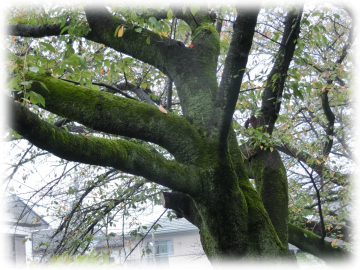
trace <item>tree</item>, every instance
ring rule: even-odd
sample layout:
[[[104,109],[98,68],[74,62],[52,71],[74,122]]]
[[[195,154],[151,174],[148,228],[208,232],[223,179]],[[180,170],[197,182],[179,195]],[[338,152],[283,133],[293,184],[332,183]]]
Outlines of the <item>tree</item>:
[[[352,15],[348,8],[331,6],[237,7],[176,6],[171,5],[163,9],[135,7],[13,7],[9,15],[8,38],[8,85],[14,95],[5,98],[12,118],[8,123],[10,140],[21,138],[61,159],[62,164],[72,162],[101,166],[93,180],[84,182],[82,189],[70,187],[67,194],[77,194],[76,201],[67,213],[63,213],[57,232],[66,235],[58,246],[57,254],[69,249],[74,254],[85,250],[91,242],[90,236],[101,222],[107,225],[117,212],[126,210],[126,200],[131,197],[131,205],[149,198],[159,201],[159,191],[164,206],[173,210],[178,217],[184,217],[199,228],[202,245],[207,256],[214,263],[230,261],[261,259],[280,262],[290,261],[295,257],[288,251],[287,242],[327,261],[346,258],[349,252],[325,240],[326,236],[337,232],[348,218],[349,212],[334,211],[327,203],[334,200],[343,206],[348,205],[351,167],[333,167],[332,161],[351,160],[351,98],[349,89],[351,66],[350,49],[354,39]],[[312,214],[319,215],[319,236],[306,230],[302,217]],[[104,193],[92,208],[85,204],[86,197],[97,188],[103,193],[106,186],[113,197],[109,200]],[[48,195],[60,181],[60,177],[40,190]],[[8,179],[12,177],[19,166],[39,156],[42,152],[18,162]],[[112,190],[106,184],[119,178],[128,180]],[[95,166],[87,166],[88,173],[95,173]]]

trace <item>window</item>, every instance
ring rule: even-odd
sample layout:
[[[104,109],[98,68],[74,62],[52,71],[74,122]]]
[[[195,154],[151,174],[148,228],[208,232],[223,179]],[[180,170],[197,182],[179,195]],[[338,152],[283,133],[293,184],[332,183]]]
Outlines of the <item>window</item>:
[[[162,241],[155,241],[156,259],[156,267],[159,268],[169,268],[169,259],[168,255],[174,253],[173,250],[172,240],[164,240]],[[154,258],[151,251],[151,253],[147,255],[147,268],[154,267]],[[148,242],[147,246],[148,246],[149,249],[154,250],[153,247],[152,242]]]
[[[25,260],[25,244],[23,243],[24,237],[25,236],[21,236],[10,234],[0,234],[0,258],[3,265],[7,267],[18,268],[23,268],[22,265]]]

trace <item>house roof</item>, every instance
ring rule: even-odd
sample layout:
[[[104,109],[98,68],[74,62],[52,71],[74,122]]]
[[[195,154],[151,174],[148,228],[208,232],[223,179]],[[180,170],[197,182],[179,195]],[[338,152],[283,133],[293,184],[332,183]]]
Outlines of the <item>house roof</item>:
[[[170,221],[168,217],[163,217],[156,223],[161,225],[161,228],[160,226],[154,231],[155,235],[160,234],[169,233],[180,232],[199,231],[199,229],[194,225],[184,218],[179,218],[181,219],[174,218]],[[148,227],[145,231],[150,230],[148,229],[152,226],[153,222],[152,222],[144,226]]]
[[[120,235],[119,234],[112,236],[110,236],[107,242],[106,235],[102,232],[96,236],[96,238],[98,241],[95,247],[98,248],[104,248],[111,247],[109,248],[123,247],[123,237]]]
[[[15,227],[25,227],[32,228],[38,230],[43,229],[47,229],[50,225],[28,205],[19,197],[13,194],[13,195],[6,197],[6,208],[7,208],[6,212],[10,214],[6,217],[5,224],[14,226]]]

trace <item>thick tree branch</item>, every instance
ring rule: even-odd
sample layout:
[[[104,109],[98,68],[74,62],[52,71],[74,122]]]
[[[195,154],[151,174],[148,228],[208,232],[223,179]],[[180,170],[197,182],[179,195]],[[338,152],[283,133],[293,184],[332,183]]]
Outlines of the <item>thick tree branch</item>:
[[[188,6],[183,12],[183,5],[174,4],[170,5],[170,8],[173,12],[173,16],[184,21],[188,24],[192,31],[193,31],[203,23],[214,23],[216,18],[216,14],[211,12],[207,9],[205,5],[200,5],[200,9],[193,15]],[[148,9],[148,11],[143,13],[140,17],[147,18],[152,16],[159,20],[167,18],[167,11],[163,10],[160,11],[156,9]]]
[[[326,130],[326,134],[328,137],[328,141],[326,141],[324,146],[323,149],[323,155],[326,156],[329,154],[332,148],[333,144],[334,127],[335,121],[335,116],[330,107],[328,96],[329,91],[326,88],[323,93],[322,91],[321,98],[321,99],[323,110],[328,121],[328,122]],[[345,45],[342,50],[342,54],[340,56],[336,61],[337,64],[341,64],[345,58],[348,54],[348,51],[351,46],[353,42],[355,37],[354,34],[354,27],[355,23],[353,21],[349,32],[348,39]],[[327,84],[332,84],[333,81],[329,79],[328,81],[327,79]]]
[[[290,63],[292,60],[296,45],[296,42],[300,32],[300,24],[298,23],[301,18],[303,9],[301,7],[288,12],[285,21],[285,27],[281,44],[283,44],[279,48],[275,62],[271,71],[268,76],[267,82],[263,94],[262,100],[261,117],[258,118],[258,124],[263,126],[268,125],[266,131],[271,134],[280,109],[282,96],[285,82]]]
[[[328,90],[324,90],[324,91],[321,95],[321,99],[323,110],[328,121],[326,132],[326,136],[328,136],[328,140],[326,141],[322,150],[322,154],[326,157],[330,152],[332,148],[333,144],[334,127],[335,121],[335,116],[330,107],[328,96]]]
[[[140,175],[154,182],[168,187],[174,190],[184,192],[188,194],[196,194],[199,190],[199,176],[195,168],[182,165],[175,161],[169,161],[145,148],[130,142],[123,140],[110,140],[94,137],[89,137],[68,133],[62,129],[48,123],[42,120],[19,103],[13,101],[7,97],[6,102],[12,116],[12,120],[9,124],[11,128],[38,147],[48,151],[61,158],[72,161],[103,166],[108,166],[133,174]]]
[[[333,263],[335,262],[339,263],[341,261],[349,258],[351,254],[339,247],[336,248],[332,247],[330,243],[320,239],[321,237],[309,231],[302,229],[291,224],[288,224],[289,242],[302,250],[322,259],[328,263]]]
[[[185,47],[183,44],[164,36],[161,36],[146,29],[142,29],[141,33],[136,32],[133,25],[129,24],[122,20],[110,14],[105,7],[99,7],[87,6],[84,8],[87,19],[91,29],[86,38],[95,42],[104,44],[118,51],[132,56],[140,60],[156,67],[164,73],[168,75],[168,67],[173,64],[175,51],[185,53]],[[125,25],[125,31],[122,37],[113,36],[119,25]],[[150,39],[150,44],[146,41]]]
[[[137,100],[137,99],[130,96],[119,89],[115,87],[114,86],[99,82],[92,82],[93,85],[96,85],[105,87],[108,90],[105,92],[118,93],[119,93],[125,97],[129,98],[130,99]],[[60,79],[67,82],[73,83],[77,85],[81,85],[80,82],[78,82],[70,80],[64,79]]]
[[[50,36],[60,35],[61,29],[61,23],[56,23],[58,24],[39,25],[33,26],[35,25],[21,25],[23,24],[15,25],[8,25],[7,28],[7,33],[10,35],[14,36],[31,37],[37,38],[41,37]],[[68,34],[66,29],[62,34],[63,35],[64,35]]]
[[[228,134],[232,120],[232,116],[234,112],[237,99],[240,89],[242,78],[245,71],[249,53],[252,43],[259,8],[255,9],[239,9],[237,17],[233,27],[234,31],[233,37],[230,45],[228,54],[225,61],[225,65],[223,75],[219,89],[213,104],[213,108],[208,125],[208,136],[212,137],[218,144],[226,144]]]
[[[161,194],[161,198],[162,204],[164,208],[168,208],[174,210],[174,211],[179,219],[180,218],[184,217],[190,222],[199,228],[201,228],[201,217],[198,212],[192,198],[189,196],[180,192],[162,192]]]
[[[165,148],[179,160],[191,163],[198,154],[198,150],[201,145],[201,138],[198,133],[192,125],[182,117],[172,114],[163,114],[154,106],[144,103],[112,95],[112,94],[93,90],[62,81],[51,76],[42,75],[38,75],[34,73],[27,73],[27,79],[35,81],[32,85],[31,90],[40,94],[46,99],[46,109],[60,116],[65,117],[72,121],[76,121],[90,128],[107,133],[131,137],[155,143]],[[46,85],[48,90],[44,89],[38,82],[42,82]]]

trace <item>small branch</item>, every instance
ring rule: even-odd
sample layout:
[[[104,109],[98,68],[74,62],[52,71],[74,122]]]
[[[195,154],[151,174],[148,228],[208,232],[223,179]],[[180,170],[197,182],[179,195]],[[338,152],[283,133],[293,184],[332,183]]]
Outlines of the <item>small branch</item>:
[[[281,46],[287,46],[285,45],[284,45],[270,38],[263,34],[258,31],[255,31],[255,32],[264,37],[274,42],[275,43],[276,43]]]
[[[132,99],[138,101],[138,100],[134,98],[127,94],[115,87],[104,83],[92,82],[92,84],[100,86],[103,86],[118,93],[119,93],[124,96],[130,99]],[[82,85],[78,82],[76,82],[71,80],[63,79],[59,79],[70,83],[72,83],[76,85]]]

